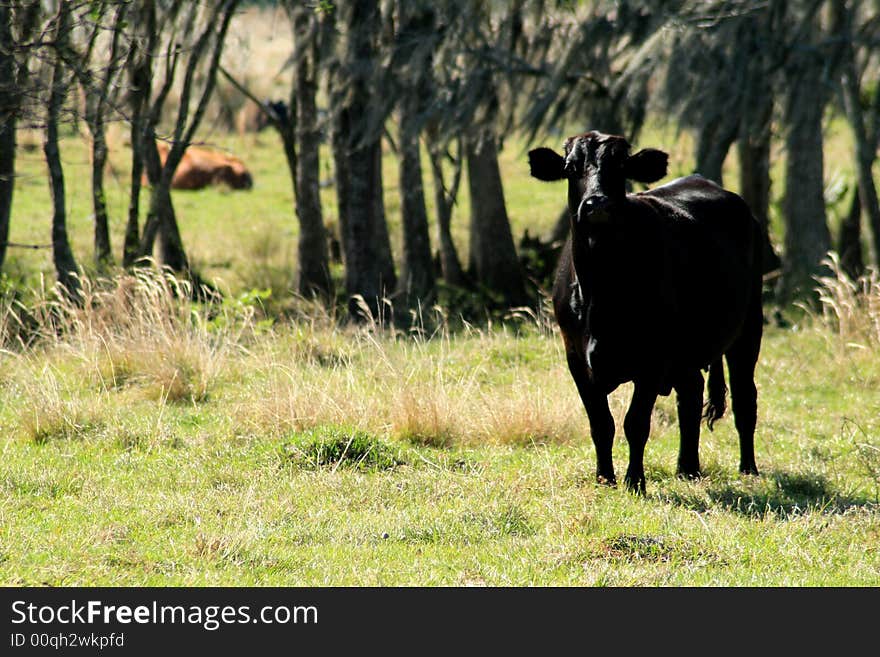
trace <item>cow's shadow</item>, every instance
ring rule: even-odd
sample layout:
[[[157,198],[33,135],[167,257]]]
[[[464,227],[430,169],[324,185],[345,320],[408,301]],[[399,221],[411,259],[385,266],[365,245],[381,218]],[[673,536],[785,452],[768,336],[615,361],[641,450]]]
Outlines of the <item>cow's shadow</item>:
[[[662,500],[697,512],[720,509],[752,518],[765,518],[769,515],[782,519],[787,519],[809,513],[836,515],[858,508],[880,509],[880,502],[875,495],[845,492],[840,490],[823,474],[809,471],[789,472],[782,470],[771,470],[758,477],[745,476],[737,478],[710,475],[692,486],[670,486],[654,493]]]

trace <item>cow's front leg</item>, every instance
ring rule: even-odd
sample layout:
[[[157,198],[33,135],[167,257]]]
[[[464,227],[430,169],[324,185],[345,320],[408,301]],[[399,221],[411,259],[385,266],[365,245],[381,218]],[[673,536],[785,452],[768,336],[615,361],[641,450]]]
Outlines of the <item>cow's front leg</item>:
[[[658,393],[657,386],[636,382],[632,399],[624,421],[624,429],[630,452],[629,463],[625,479],[625,484],[630,491],[641,494],[645,493],[646,488],[643,462],[644,450],[650,430],[651,415]]]
[[[614,422],[609,407],[607,397],[603,392],[593,389],[590,393],[585,403],[591,430],[591,434],[596,451],[597,461],[596,479],[599,484],[616,485],[616,480],[612,458],[612,447],[615,431]]]
[[[612,448],[615,431],[614,421],[608,405],[607,395],[589,381],[586,362],[573,350],[567,354],[568,366],[588,416],[592,438],[595,447],[597,459],[596,479],[599,484],[616,485],[612,456]]]

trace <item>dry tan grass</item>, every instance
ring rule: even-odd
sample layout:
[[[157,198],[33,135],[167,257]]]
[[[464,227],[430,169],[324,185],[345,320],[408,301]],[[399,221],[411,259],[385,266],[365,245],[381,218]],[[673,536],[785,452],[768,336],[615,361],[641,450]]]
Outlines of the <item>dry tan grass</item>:
[[[822,306],[821,318],[824,324],[830,328],[849,346],[872,348],[880,347],[880,273],[875,269],[869,269],[867,273],[854,282],[842,271],[837,254],[832,252],[824,262],[832,273],[828,276],[818,278],[820,299]]]
[[[84,282],[84,300],[82,305],[73,304],[51,290],[43,290],[32,316],[36,338],[35,350],[45,351],[49,362],[78,363],[83,377],[81,382],[105,391],[136,385],[146,398],[169,402],[198,402],[204,400],[217,380],[229,352],[240,347],[251,326],[249,318],[224,325],[216,320],[223,309],[198,307],[188,301],[189,291],[187,285],[154,270],[145,269],[108,281]],[[15,308],[9,307],[0,325],[0,330],[14,325]],[[52,392],[51,382],[41,381],[35,388]],[[40,404],[50,412],[53,404]]]
[[[271,354],[256,356],[256,362],[265,364],[275,358],[266,373],[267,385],[244,392],[234,416],[257,434],[284,434],[323,425],[344,425],[422,445],[447,446],[454,444],[526,444],[563,441],[584,435],[582,412],[554,343],[541,342],[555,351],[547,356],[552,367],[531,368],[524,364],[507,365],[494,359],[504,336],[438,334],[429,339],[419,337],[393,338],[389,330],[351,329],[327,331],[323,328],[298,338],[293,347],[279,352],[278,344],[269,347]]]
[[[27,397],[28,403],[19,420],[18,434],[39,444],[52,439],[73,439],[102,427],[104,423],[100,400],[93,398],[83,398],[67,394],[66,386],[56,370],[47,364],[40,366],[39,362],[31,361],[31,374],[24,379],[19,391]]]
[[[552,328],[545,314],[515,313],[522,339],[514,339],[510,329],[468,329],[454,334],[443,324],[430,336],[422,325],[404,332],[385,325],[381,317],[361,325],[345,325],[316,306],[302,300],[291,322],[270,327],[258,324],[254,307],[233,299],[208,307],[191,303],[188,288],[173,277],[147,268],[110,281],[84,284],[84,304],[77,306],[44,289],[32,317],[36,337],[32,345],[7,352],[11,375],[32,412],[20,422],[17,431],[35,440],[97,432],[127,446],[164,440],[162,409],[170,404],[195,405],[217,402],[211,413],[228,419],[221,429],[235,434],[277,438],[324,425],[344,425],[420,445],[536,444],[581,439],[586,433],[585,418]],[[616,415],[624,406],[612,402]]]

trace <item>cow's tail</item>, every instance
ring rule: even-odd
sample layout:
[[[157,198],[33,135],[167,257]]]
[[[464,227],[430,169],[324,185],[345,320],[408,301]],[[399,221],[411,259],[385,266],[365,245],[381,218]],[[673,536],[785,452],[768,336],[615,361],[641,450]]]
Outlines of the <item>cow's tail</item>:
[[[723,362],[720,357],[710,365],[707,385],[708,391],[708,398],[703,416],[707,423],[708,428],[712,430],[715,422],[723,416],[726,409],[726,403],[727,387],[725,382]]]

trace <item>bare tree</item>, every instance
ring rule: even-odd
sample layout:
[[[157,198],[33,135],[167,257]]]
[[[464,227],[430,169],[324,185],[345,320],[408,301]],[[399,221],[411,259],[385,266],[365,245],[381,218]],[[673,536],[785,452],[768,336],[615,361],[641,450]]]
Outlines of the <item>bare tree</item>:
[[[448,285],[466,287],[470,285],[458,254],[451,232],[453,210],[458,198],[465,156],[459,116],[461,83],[464,73],[461,69],[460,48],[456,40],[450,36],[455,30],[457,2],[435,3],[433,10],[433,30],[431,39],[423,38],[423,43],[431,46],[430,52],[426,53],[425,70],[430,79],[429,86],[431,94],[427,104],[423,135],[428,153],[433,183],[440,268],[443,278]],[[451,164],[451,172],[447,171],[447,163]]]
[[[318,78],[328,27],[332,25],[332,14],[329,9],[321,15],[309,8],[289,0],[286,4],[294,36],[296,51],[294,58],[294,71],[289,103],[291,117],[286,127],[281,120],[280,130],[293,179],[296,209],[300,230],[298,246],[298,291],[304,295],[318,295],[329,299],[331,287],[327,238],[320,198],[320,161],[319,150],[321,138],[317,105]],[[294,136],[299,148],[298,156]]]
[[[122,263],[125,268],[135,265],[139,255],[140,241],[140,204],[142,180],[145,167],[145,141],[154,139],[154,130],[158,117],[153,118],[150,103],[152,88],[154,60],[160,59],[159,34],[155,3],[147,0],[132,10],[133,25],[128,54],[125,64],[129,87],[128,94],[131,152],[131,172],[129,202],[123,247]],[[162,100],[167,95],[173,75],[166,74],[167,83]],[[169,57],[165,59],[166,67],[176,63],[176,58]]]
[[[61,162],[58,138],[58,130],[62,108],[71,83],[71,76],[64,63],[62,54],[69,45],[71,26],[71,2],[67,0],[60,0],[57,13],[52,20],[52,38],[56,46],[51,57],[52,65],[43,148],[49,172],[49,178],[53,204],[52,233],[53,259],[59,284],[68,298],[78,302],[81,298],[81,285],[79,269],[69,244],[66,223],[66,202],[63,167]]]
[[[769,233],[771,193],[771,144],[775,97],[777,85],[774,81],[775,60],[779,59],[778,42],[774,45],[773,34],[782,27],[782,12],[774,5],[767,11],[748,13],[742,19],[742,26],[738,33],[738,48],[743,58],[742,62],[745,67],[742,94],[737,149],[739,168],[740,194],[749,206],[761,226],[763,235],[762,270],[764,274],[779,270],[781,261],[772,243]]]
[[[376,0],[366,0],[340,7],[338,19],[344,31],[339,50],[339,60],[333,78],[333,145],[345,267],[346,291],[349,297],[349,312],[354,317],[361,317],[362,310],[356,298],[362,298],[374,315],[378,313],[381,300],[397,286],[384,212],[381,175],[381,134],[391,99],[383,97],[377,62],[376,44],[381,26],[380,10]]]
[[[880,89],[874,88],[874,111],[867,113],[863,110],[861,98],[864,91],[860,82],[862,75],[857,61],[856,30],[855,25],[862,3],[857,1],[835,0],[832,4],[832,30],[840,40],[841,50],[840,92],[845,113],[854,136],[857,183],[853,202],[848,219],[842,228],[844,236],[849,229],[848,243],[842,244],[841,255],[844,266],[854,274],[858,274],[861,247],[859,237],[860,216],[863,211],[867,216],[872,238],[871,245],[872,261],[880,265],[880,205],[872,171],[878,144],[878,124],[880,117]],[[870,23],[876,23],[880,17],[876,13]],[[877,50],[873,45],[867,49],[872,54]],[[862,68],[870,64],[866,61]]]
[[[40,3],[16,1],[0,3],[0,269],[2,269],[7,249],[15,178],[16,132],[18,121],[23,109],[24,89],[28,86],[30,49],[27,45],[39,25]]]
[[[108,115],[117,95],[116,77],[125,57],[121,50],[122,34],[127,18],[127,4],[104,0],[81,8],[77,23],[80,31],[85,32],[85,48],[78,52],[72,43],[66,54],[66,62],[79,81],[85,96],[85,119],[91,139],[92,183],[92,193],[94,216],[94,261],[100,271],[113,263],[104,181],[104,175],[108,154],[105,130]],[[104,31],[109,31],[109,48],[105,59],[94,52],[99,39]],[[105,17],[112,4],[117,4],[113,21],[105,24]]]
[[[175,271],[188,273],[196,284],[197,292],[204,283],[190,268],[179,230],[170,193],[171,181],[187,147],[192,143],[215,86],[216,77],[228,27],[239,0],[223,0],[209,5],[175,2],[160,9],[166,24],[174,27],[166,42],[166,63],[164,81],[155,96],[151,96],[140,145],[144,148],[147,171],[153,185],[147,217],[141,235],[137,252],[138,259],[151,256],[158,236],[162,264]],[[179,58],[185,60],[178,107],[170,140],[170,148],[164,163],[160,163],[155,141],[155,131],[169,90],[173,82]],[[146,0],[144,4],[146,24],[156,26],[157,6],[153,0]],[[152,85],[153,76],[151,71],[143,82]]]
[[[500,112],[499,81],[496,77],[496,69],[485,55],[492,51],[501,50],[505,38],[504,29],[495,30],[491,6],[478,1],[463,3],[461,32],[464,68],[462,113],[467,113],[469,127],[464,134],[464,149],[467,165],[467,177],[470,196],[469,273],[474,281],[500,296],[504,305],[511,306],[527,305],[530,301],[526,292],[524,275],[517,255],[506,207],[498,160],[499,136],[497,132]],[[519,11],[518,2],[508,11]]]
[[[441,137],[436,122],[432,122],[425,131],[433,181],[441,272],[447,284],[455,286],[464,287],[469,284],[463,268],[452,236],[451,225],[453,208],[457,199],[462,175],[464,156],[463,141],[460,136],[455,138],[457,156],[451,154],[452,147],[450,139]],[[443,164],[448,159],[452,164],[452,174],[448,184]]]
[[[420,135],[425,123],[431,97],[430,80],[431,55],[436,44],[435,15],[428,3],[396,0],[398,25],[392,65],[399,88],[399,140],[400,156],[399,173],[403,235],[403,258],[398,291],[411,307],[421,301],[430,302],[435,296],[435,279],[431,254],[430,237],[423,185],[420,146]]]
[[[811,296],[815,283],[813,277],[823,272],[822,262],[832,245],[827,223],[824,196],[823,114],[829,98],[828,58],[817,45],[821,37],[817,3],[804,1],[791,4],[789,20],[799,26],[792,41],[784,72],[787,89],[784,100],[783,118],[785,129],[786,162],[785,167],[785,193],[782,204],[785,232],[782,274],[777,289],[780,299],[786,301],[798,296]]]

